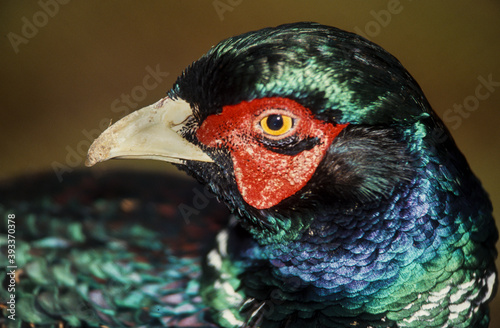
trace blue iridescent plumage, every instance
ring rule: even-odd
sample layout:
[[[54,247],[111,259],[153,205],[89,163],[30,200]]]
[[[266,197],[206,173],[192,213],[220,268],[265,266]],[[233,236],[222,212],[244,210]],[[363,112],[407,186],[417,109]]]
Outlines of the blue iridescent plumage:
[[[188,171],[210,185],[216,193],[225,186],[231,194],[221,197],[238,213],[239,220],[251,233],[247,238],[229,231],[230,251],[225,257],[235,267],[242,282],[233,292],[248,302],[243,306],[212,286],[229,274],[220,265],[207,266],[214,272],[206,284],[205,301],[228,299],[214,314],[220,323],[229,327],[248,322],[261,327],[339,326],[422,327],[487,327],[487,302],[493,295],[496,278],[494,263],[497,234],[491,214],[492,208],[487,196],[446,129],[429,105],[418,85],[396,59],[379,47],[357,36],[336,29],[308,23],[299,23],[249,33],[223,41],[190,67],[179,79],[172,94],[196,104],[195,112],[201,118],[221,112],[219,103],[230,104],[262,97],[289,97],[313,111],[316,116],[339,124],[350,123],[332,143],[325,157],[308,184],[296,194],[270,209],[256,211],[243,202],[237,190],[230,190],[230,183],[187,163]],[[209,86],[196,94],[188,86],[198,83]],[[256,240],[240,249],[234,246],[244,238]],[[223,75],[227,82],[222,86],[217,81]],[[212,74],[204,74],[211,69],[218,69]]]
[[[487,327],[489,323],[489,304],[496,291],[495,244],[498,238],[489,199],[444,125],[432,109],[419,86],[397,59],[378,46],[354,34],[315,23],[296,23],[250,32],[222,41],[184,71],[165,98],[122,119],[101,135],[89,150],[89,165],[115,157],[150,158],[173,162],[196,178],[233,212],[231,222],[215,237],[215,244],[205,255],[200,274],[197,260],[183,262],[179,253],[170,259],[173,270],[152,270],[153,274],[169,280],[179,271],[179,285],[174,280],[165,285],[137,286],[149,306],[126,297],[128,309],[107,306],[121,301],[105,303],[104,289],[93,294],[99,296],[96,309],[101,319],[91,324],[113,323],[113,314],[127,324],[133,322],[131,313],[142,313],[141,324],[184,326],[195,323],[200,326],[285,328],[324,327]],[[158,244],[175,249],[177,241],[166,224],[165,238]],[[133,243],[122,242],[117,245],[134,254]],[[272,116],[281,118],[270,128],[265,122]],[[195,295],[199,284],[189,282],[187,277],[200,279],[199,291],[201,298]],[[159,254],[148,245],[142,251],[150,255]],[[159,242],[159,234],[150,234],[151,242]],[[105,242],[113,232],[103,228]],[[104,275],[92,286],[101,284],[108,276]],[[90,299],[80,287],[82,299]]]

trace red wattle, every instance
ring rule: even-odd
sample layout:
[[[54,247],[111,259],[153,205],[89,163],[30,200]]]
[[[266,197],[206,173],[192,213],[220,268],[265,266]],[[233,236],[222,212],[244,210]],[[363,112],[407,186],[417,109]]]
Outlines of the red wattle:
[[[257,209],[265,209],[276,205],[283,200],[294,194],[304,187],[311,178],[333,140],[348,124],[334,125],[315,118],[310,110],[292,100],[285,98],[265,98],[223,107],[222,113],[210,116],[203,122],[197,132],[197,137],[200,142],[210,147],[221,147],[229,149],[233,163],[234,173],[239,191],[246,202]],[[301,139],[312,137],[317,138],[322,141],[309,150],[305,150],[293,156],[275,152],[264,147],[260,140],[269,137],[258,127],[258,119],[262,114],[274,110],[284,110],[295,118],[296,125],[293,132]]]

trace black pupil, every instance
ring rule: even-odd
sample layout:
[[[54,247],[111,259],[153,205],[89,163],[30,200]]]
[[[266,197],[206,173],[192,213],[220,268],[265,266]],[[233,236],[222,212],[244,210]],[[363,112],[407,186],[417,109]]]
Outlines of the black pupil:
[[[269,115],[267,121],[268,128],[275,131],[280,130],[283,126],[284,125],[282,116],[280,115]]]

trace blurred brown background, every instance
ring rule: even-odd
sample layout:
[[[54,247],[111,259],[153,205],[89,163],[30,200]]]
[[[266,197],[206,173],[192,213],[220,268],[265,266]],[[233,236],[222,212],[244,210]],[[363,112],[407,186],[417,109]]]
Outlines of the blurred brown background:
[[[142,1],[52,0],[30,1],[3,0],[0,5],[0,86],[0,179],[38,171],[51,171],[60,181],[72,169],[83,169],[84,153],[101,128],[135,109],[152,103],[164,95],[182,69],[198,58],[220,40],[247,31],[294,21],[313,21],[364,34],[396,56],[419,82],[433,107],[450,128],[459,146],[490,194],[496,210],[496,218],[500,220],[500,107],[500,18],[500,2],[491,0],[422,2],[408,0],[358,1],[254,1],[246,0],[172,1],[159,0]],[[121,167],[175,171],[169,164],[143,161],[113,161],[98,165],[99,170]],[[477,96],[476,89],[480,83],[480,77],[497,82]],[[493,304],[493,327],[500,327],[500,300]],[[452,111],[454,107],[463,106],[463,115]]]

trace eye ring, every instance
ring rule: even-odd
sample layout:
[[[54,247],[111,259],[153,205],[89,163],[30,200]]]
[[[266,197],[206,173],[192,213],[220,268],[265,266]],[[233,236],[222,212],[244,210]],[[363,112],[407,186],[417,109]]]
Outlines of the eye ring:
[[[294,125],[294,119],[289,116],[277,113],[273,113],[262,118],[259,123],[263,131],[267,134],[275,137],[284,135],[292,129]]]

